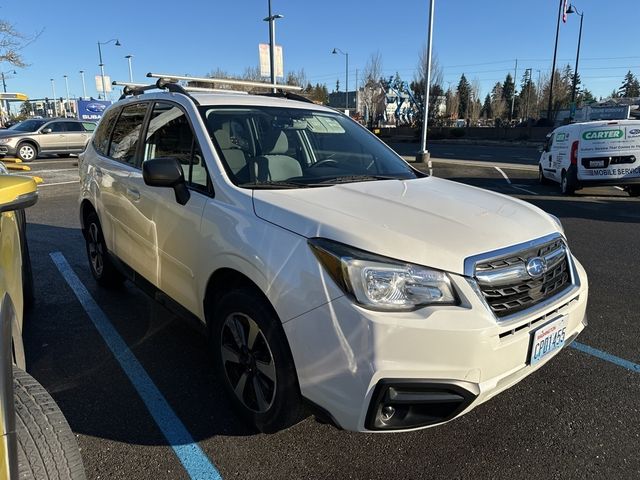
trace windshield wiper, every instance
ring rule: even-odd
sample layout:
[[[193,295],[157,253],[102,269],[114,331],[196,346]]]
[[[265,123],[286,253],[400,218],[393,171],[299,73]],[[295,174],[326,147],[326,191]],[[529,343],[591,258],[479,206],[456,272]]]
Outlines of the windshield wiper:
[[[387,180],[404,180],[408,178],[402,178],[402,177],[383,175],[349,175],[345,176],[341,176],[332,178],[319,182],[319,184],[336,184],[341,183],[362,182],[366,181]]]
[[[243,187],[253,188],[260,189],[271,189],[294,188],[307,188],[321,186],[325,186],[327,185],[312,184],[290,181],[274,181],[268,180],[270,181],[258,182],[260,183],[253,182],[249,182],[238,184],[238,186]]]

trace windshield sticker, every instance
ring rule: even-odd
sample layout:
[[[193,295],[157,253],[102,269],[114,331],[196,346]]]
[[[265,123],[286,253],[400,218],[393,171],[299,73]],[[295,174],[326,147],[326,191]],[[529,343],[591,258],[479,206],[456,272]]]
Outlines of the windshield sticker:
[[[567,133],[560,133],[556,134],[556,141],[558,142],[565,141],[569,138],[569,134]]]

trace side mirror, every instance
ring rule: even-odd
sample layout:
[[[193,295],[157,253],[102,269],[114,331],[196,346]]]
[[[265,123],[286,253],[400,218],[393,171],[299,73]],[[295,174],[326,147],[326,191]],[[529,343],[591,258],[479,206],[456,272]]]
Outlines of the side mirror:
[[[35,181],[31,178],[6,175],[0,175],[0,213],[23,209],[34,205],[37,201],[37,189]]]
[[[149,186],[160,187],[173,188],[176,200],[180,205],[185,205],[190,197],[190,193],[187,187],[181,165],[178,159],[174,158],[155,158],[143,162],[142,166],[144,182]]]
[[[40,133],[44,134],[48,134],[52,132],[52,129],[50,128],[46,128],[40,131],[42,132]]]

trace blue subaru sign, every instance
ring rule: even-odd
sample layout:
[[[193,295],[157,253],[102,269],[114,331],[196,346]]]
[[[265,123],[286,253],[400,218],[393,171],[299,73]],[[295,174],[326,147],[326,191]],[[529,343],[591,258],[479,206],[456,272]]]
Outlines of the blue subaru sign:
[[[102,116],[104,111],[107,107],[111,105],[111,101],[98,100],[78,100],[78,120],[98,121]]]

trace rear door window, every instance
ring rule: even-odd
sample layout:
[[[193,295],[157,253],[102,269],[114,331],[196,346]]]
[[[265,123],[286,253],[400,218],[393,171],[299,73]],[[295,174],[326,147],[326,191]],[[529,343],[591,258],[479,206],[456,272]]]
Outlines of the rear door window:
[[[136,167],[138,162],[137,153],[140,133],[148,107],[148,103],[138,103],[136,104],[128,105],[124,107],[114,127],[109,148],[108,156],[115,160],[128,164]]]
[[[105,156],[107,155],[110,137],[115,123],[121,110],[118,108],[113,108],[108,110],[99,123],[93,139],[93,143],[94,147],[99,154]]]

